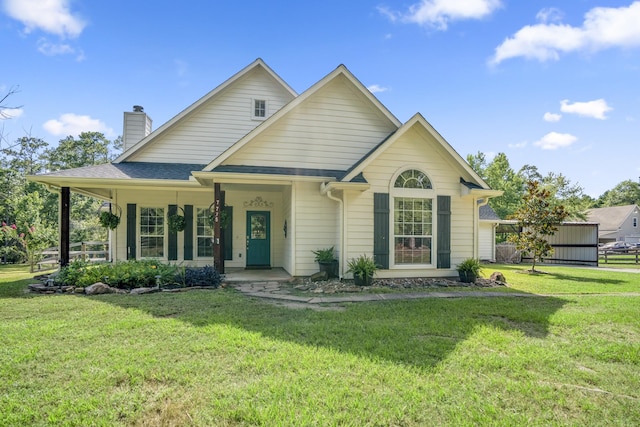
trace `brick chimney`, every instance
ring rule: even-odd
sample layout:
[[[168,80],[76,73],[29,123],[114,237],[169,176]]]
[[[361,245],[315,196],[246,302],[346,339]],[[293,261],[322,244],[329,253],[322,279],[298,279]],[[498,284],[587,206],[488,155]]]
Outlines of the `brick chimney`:
[[[144,111],[143,107],[135,104],[132,112],[124,112],[123,141],[123,150],[126,151],[151,133],[152,129],[152,120]]]

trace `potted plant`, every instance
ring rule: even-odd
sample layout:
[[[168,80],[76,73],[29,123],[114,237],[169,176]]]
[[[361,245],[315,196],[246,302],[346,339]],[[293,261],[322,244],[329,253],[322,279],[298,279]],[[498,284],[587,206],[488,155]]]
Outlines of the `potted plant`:
[[[116,229],[120,222],[121,210],[119,206],[108,202],[108,210],[106,210],[107,204],[106,202],[98,211],[99,215],[99,223],[104,227],[111,230]],[[119,213],[119,214],[114,213],[114,210]]]
[[[329,248],[319,249],[313,252],[315,256],[315,261],[318,262],[320,272],[326,272],[328,278],[333,278],[338,277],[338,261],[334,255],[334,247]]]
[[[168,216],[168,227],[171,232],[181,232],[185,229],[186,225],[186,221],[184,216],[176,213]]]
[[[348,261],[348,268],[347,272],[353,273],[355,284],[359,286],[367,286],[371,285],[373,277],[377,269],[377,265],[374,260],[374,259],[366,255],[362,255],[356,258],[353,258]]]
[[[459,274],[460,281],[464,283],[474,283],[478,277],[482,269],[480,261],[474,258],[467,258],[457,266],[457,270]]]

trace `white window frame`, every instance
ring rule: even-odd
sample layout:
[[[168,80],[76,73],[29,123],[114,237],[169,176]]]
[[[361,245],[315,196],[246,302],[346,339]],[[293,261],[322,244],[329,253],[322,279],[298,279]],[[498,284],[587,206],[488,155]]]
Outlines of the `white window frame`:
[[[168,251],[167,218],[167,208],[162,206],[139,206],[137,214],[137,244],[138,242],[137,257],[140,259],[151,259],[166,260]],[[158,209],[162,210],[163,226],[162,235],[143,234],[142,229],[142,213],[143,209]],[[162,237],[162,257],[155,257],[143,256],[143,246],[142,242],[144,237]]]
[[[194,235],[194,240],[193,244],[195,249],[195,255],[196,259],[211,259],[213,256],[213,243],[211,239],[211,247],[212,253],[209,255],[200,255],[198,242],[200,238],[206,238],[213,239],[214,236],[213,231],[213,227],[206,226],[210,228],[211,233],[210,235],[202,234],[198,234],[199,224],[198,225],[200,211],[209,213],[209,208],[202,206],[195,206],[195,219],[193,222],[194,230],[193,237]]]
[[[252,98],[251,101],[251,118],[254,120],[258,120],[262,121],[267,119],[269,112],[269,103],[267,99],[265,98]],[[256,102],[264,102],[264,116],[260,116],[256,115]]]
[[[431,177],[420,167],[416,165],[405,165],[398,170],[391,179],[389,189],[389,232],[390,236],[389,241],[389,269],[420,269],[435,268],[437,265],[437,252],[436,248],[437,236],[437,194]],[[395,230],[395,198],[408,198],[427,199],[431,200],[431,213],[432,217],[431,228],[431,262],[427,264],[412,264],[396,263],[395,244],[396,235]],[[429,180],[432,188],[430,189],[402,188],[395,188],[395,182],[402,173],[412,169],[422,172]]]

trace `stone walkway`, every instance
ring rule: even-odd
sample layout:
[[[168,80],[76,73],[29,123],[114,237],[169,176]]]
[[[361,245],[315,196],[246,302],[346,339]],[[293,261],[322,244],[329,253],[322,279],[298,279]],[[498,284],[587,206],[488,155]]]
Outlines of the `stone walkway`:
[[[230,283],[226,285],[231,287],[248,296],[266,299],[273,303],[293,308],[310,308],[318,310],[335,310],[341,308],[334,306],[339,304],[375,301],[408,300],[413,299],[438,298],[485,297],[538,297],[543,296],[526,293],[514,293],[483,291],[442,291],[399,293],[360,293],[351,295],[329,296],[325,295],[309,296],[292,295],[289,290],[291,286],[274,281],[265,281],[263,282],[239,283]]]

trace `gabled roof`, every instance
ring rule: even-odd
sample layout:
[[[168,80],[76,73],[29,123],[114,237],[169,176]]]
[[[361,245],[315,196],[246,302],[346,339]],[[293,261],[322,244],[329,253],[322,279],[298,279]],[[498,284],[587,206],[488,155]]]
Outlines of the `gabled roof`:
[[[633,213],[634,211],[638,212],[640,209],[637,205],[627,205],[621,206],[597,208],[587,210],[587,219],[589,222],[600,223],[599,229],[601,233],[613,231],[617,231]]]
[[[288,92],[295,98],[298,94],[281,78],[260,58],[259,58],[238,72],[218,86],[192,104],[156,130],[144,138],[118,157],[113,163],[119,163],[124,161],[143,147],[147,145],[148,143],[162,134],[195,110],[219,94],[234,83],[253,70],[259,67],[262,68]]]
[[[482,221],[498,222],[502,220],[501,219],[490,205],[482,205],[479,209],[479,219]]]
[[[335,79],[342,76],[352,83],[355,88],[379,111],[395,126],[398,127],[402,124],[355,76],[342,64],[334,70],[282,108],[260,125],[254,129],[211,162],[204,169],[204,171],[211,171],[220,165],[261,133],[266,131],[288,113],[293,110]]]
[[[420,127],[431,135],[469,176],[473,180],[473,184],[477,184],[480,189],[489,190],[489,186],[486,183],[454,149],[428,122],[420,113],[417,113],[395,132],[383,141],[369,153],[358,162],[346,173],[342,179],[344,181],[349,181],[362,172],[366,167],[414,126]]]

